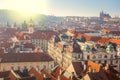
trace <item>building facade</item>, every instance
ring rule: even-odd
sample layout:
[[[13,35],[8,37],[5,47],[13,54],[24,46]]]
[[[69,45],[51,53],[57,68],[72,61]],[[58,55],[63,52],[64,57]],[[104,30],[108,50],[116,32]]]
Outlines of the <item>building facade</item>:
[[[0,61],[1,59],[0,64],[0,71],[2,72],[3,71],[18,70],[22,70],[26,69],[30,70],[32,67],[39,71],[42,69],[45,69],[49,71],[50,73],[51,68],[55,67],[54,66],[54,62],[52,58],[46,54],[44,53],[16,53],[12,54],[2,54],[0,57]]]
[[[108,64],[114,67],[115,69],[120,71],[120,58],[117,54],[117,52],[112,49],[113,47],[109,45],[108,44],[106,49],[93,47],[96,44],[92,42],[87,42],[87,41],[83,43],[84,42],[75,41],[74,39],[72,40],[64,40],[64,41],[61,39],[62,40],[56,43],[55,42],[51,40],[50,42],[49,40],[48,47],[48,52],[51,57],[62,66],[65,68],[66,68],[72,63],[70,62],[78,61],[82,62],[90,60],[101,65],[102,64]],[[101,45],[100,47],[102,47]]]
[[[47,52],[48,48],[48,41],[50,40],[51,36],[56,35],[59,33],[49,30],[40,30],[35,32],[31,35],[31,41],[34,46],[41,49],[42,50],[46,52]]]

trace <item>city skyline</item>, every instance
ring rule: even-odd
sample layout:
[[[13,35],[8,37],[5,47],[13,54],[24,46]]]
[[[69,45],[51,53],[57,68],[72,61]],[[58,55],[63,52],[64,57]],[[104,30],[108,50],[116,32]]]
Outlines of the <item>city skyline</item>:
[[[120,16],[120,9],[119,11],[120,7],[119,8],[120,1],[118,0],[0,0],[0,9],[4,9],[13,10],[23,11],[31,13],[37,13],[49,15],[62,16],[99,16],[100,11],[104,10],[103,11],[107,13],[108,13],[112,16],[114,17],[115,16]]]

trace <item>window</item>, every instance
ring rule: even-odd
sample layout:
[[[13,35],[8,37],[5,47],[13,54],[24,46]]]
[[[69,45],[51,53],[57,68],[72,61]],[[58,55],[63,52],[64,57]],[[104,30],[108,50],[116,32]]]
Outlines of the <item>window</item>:
[[[53,67],[53,65],[51,65],[51,70]]]
[[[101,62],[102,61],[97,62],[100,64]]]
[[[111,58],[113,58],[113,55],[111,55]]]
[[[46,69],[46,65],[44,65],[43,68]]]
[[[98,58],[102,58],[102,55],[98,55]]]
[[[87,55],[87,59],[90,59],[90,55]]]
[[[115,63],[118,63],[118,60],[116,60]]]
[[[14,70],[14,67],[12,65],[11,70]]]
[[[27,69],[27,66],[24,66],[24,69]]]
[[[97,57],[94,55],[93,58],[94,59]]]
[[[106,64],[107,62],[105,59],[104,63]]]
[[[18,70],[20,70],[20,66],[18,66]]]
[[[107,58],[107,55],[105,55],[104,58]]]
[[[113,61],[111,59],[110,64],[113,64]]]
[[[33,66],[30,66],[30,70],[32,67]]]
[[[38,65],[37,67],[36,65],[37,70],[40,70]]]

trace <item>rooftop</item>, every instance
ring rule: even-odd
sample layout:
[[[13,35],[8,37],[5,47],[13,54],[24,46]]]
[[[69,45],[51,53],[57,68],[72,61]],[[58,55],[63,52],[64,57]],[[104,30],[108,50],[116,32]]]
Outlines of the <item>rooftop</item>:
[[[48,54],[44,53],[8,53],[4,54],[1,54],[0,56],[2,64],[3,63],[17,62],[35,62],[48,61],[53,61],[53,60]]]

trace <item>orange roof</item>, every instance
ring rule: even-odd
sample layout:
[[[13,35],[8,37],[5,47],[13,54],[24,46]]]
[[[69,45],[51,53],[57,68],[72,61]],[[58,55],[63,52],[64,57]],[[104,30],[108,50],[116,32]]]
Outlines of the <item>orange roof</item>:
[[[51,78],[51,80],[58,80],[54,77],[44,69],[41,70],[42,75],[44,75],[45,74],[47,78]]]
[[[31,35],[32,40],[33,39],[41,39],[50,40],[53,35],[59,35],[59,33],[58,32],[50,31],[46,32],[48,31],[44,32],[46,31],[41,32],[43,31],[37,31],[35,32]]]
[[[34,74],[35,75],[37,80],[44,80],[43,76],[35,69],[33,67],[29,72],[29,74]]]
[[[24,34],[21,32],[17,32],[16,35],[18,37],[22,37]]]
[[[97,64],[91,61],[88,61],[88,66],[89,66],[93,69],[94,69],[98,72],[99,72],[101,68],[100,65]]]
[[[98,42],[105,43],[109,41],[111,39],[109,38],[100,38],[102,39],[98,40]]]
[[[10,72],[8,77],[12,80],[17,80],[17,77],[11,72]]]
[[[109,33],[111,31],[109,30],[105,29],[101,31],[104,33]]]
[[[120,45],[120,39],[110,39],[109,42],[116,43],[114,44]]]
[[[84,36],[84,34],[80,33],[78,33],[77,36],[78,37]]]
[[[51,73],[55,78],[59,78],[58,77],[62,72],[63,69],[59,66],[57,66],[53,72]],[[61,72],[60,73],[60,71],[61,71]]]
[[[101,37],[93,36],[84,35],[84,37],[85,37],[87,41],[95,41],[96,42],[101,39]]]

